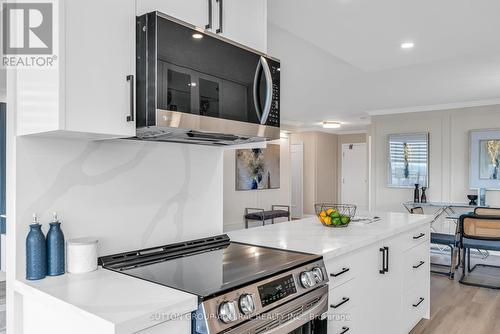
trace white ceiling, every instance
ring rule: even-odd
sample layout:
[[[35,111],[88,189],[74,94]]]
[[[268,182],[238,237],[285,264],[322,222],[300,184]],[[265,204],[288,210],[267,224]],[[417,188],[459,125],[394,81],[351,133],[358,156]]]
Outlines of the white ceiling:
[[[500,103],[500,0],[327,0],[269,0],[269,53],[282,60],[282,116],[284,123],[309,127],[323,120],[338,120],[347,123],[343,128],[349,130],[366,127],[369,122],[368,114],[451,108],[463,106]],[[399,45],[405,41],[414,41],[415,49],[402,50]]]

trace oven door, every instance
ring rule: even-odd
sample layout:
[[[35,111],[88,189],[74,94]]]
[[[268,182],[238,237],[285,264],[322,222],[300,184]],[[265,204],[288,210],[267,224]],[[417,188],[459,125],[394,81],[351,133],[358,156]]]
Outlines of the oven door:
[[[254,334],[327,334],[327,320],[325,315],[328,309],[328,286],[326,285],[313,290],[309,293],[288,302],[254,318],[224,333],[239,334],[243,333]]]

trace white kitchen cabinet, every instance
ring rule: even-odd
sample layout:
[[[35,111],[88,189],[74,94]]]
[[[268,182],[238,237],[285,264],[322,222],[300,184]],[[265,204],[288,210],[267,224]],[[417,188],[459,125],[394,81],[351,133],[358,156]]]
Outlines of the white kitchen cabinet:
[[[333,259],[324,261],[330,278],[329,289],[329,317],[328,334],[338,334],[349,328],[347,333],[398,334],[408,333],[423,317],[428,317],[430,281],[429,252],[430,246],[428,237],[430,228],[426,225],[381,241],[359,250]],[[350,300],[335,308],[331,307],[342,302],[346,297]],[[384,270],[384,252],[389,254]]]
[[[134,98],[135,82],[131,76],[135,76],[135,0],[88,0],[86,1],[59,1],[54,3],[54,26],[55,32],[54,53],[57,57],[56,66],[51,68],[18,70],[16,74],[16,104],[18,119],[18,135],[48,134],[95,139],[100,138],[130,137],[135,135],[135,122],[126,118],[134,113]]]
[[[192,334],[191,326],[191,322],[187,315],[183,315],[181,319],[175,319],[168,321],[164,322],[160,324],[141,331],[137,332],[137,334],[164,334],[168,333],[187,334]]]
[[[239,43],[265,53],[267,52],[267,0],[152,0],[137,0],[137,15],[141,15],[153,11],[159,11],[199,27],[204,28]],[[210,20],[210,12],[212,16],[212,25],[208,27]]]
[[[372,275],[377,277],[377,288],[374,292],[373,298],[375,303],[374,308],[379,310],[375,324],[378,333],[391,334],[402,334],[401,329],[402,323],[401,318],[393,315],[400,313],[403,280],[402,269],[402,237],[395,237],[390,239],[385,240],[378,245],[379,256],[382,260],[380,249],[385,249],[386,255],[386,267],[388,270],[383,274],[380,273],[380,269]]]
[[[222,22],[222,35],[230,39],[265,53],[267,52],[267,0],[220,0],[215,7],[216,9],[220,5],[220,1],[222,1],[222,20],[216,20],[214,24],[219,27]]]
[[[215,5],[215,0],[141,0],[137,0],[137,15],[139,16],[154,11],[158,11],[199,27],[205,28],[209,23],[209,11],[210,1],[212,1],[214,7]],[[212,14],[215,10],[212,6]]]

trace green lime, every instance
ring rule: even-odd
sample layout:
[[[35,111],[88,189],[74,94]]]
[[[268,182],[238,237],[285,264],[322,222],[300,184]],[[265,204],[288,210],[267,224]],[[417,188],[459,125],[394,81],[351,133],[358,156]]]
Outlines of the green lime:
[[[340,218],[340,214],[337,212],[333,212],[331,215],[332,219],[339,218]]]
[[[341,219],[337,217],[338,218],[334,218],[333,221],[332,219],[333,225],[337,225],[336,226],[343,224],[342,223]]]
[[[341,223],[344,225],[348,224],[350,221],[350,217],[346,216],[342,216],[344,217],[341,217]]]

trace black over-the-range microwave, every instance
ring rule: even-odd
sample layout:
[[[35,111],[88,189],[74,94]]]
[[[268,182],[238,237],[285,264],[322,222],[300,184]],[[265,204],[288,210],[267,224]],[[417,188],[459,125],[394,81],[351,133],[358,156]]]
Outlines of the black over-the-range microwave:
[[[171,141],[200,144],[231,145],[279,139],[280,133],[280,64],[278,60],[217,35],[158,12],[152,12],[137,18],[137,74],[136,87],[137,91],[136,108],[137,138],[146,140]]]

